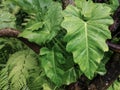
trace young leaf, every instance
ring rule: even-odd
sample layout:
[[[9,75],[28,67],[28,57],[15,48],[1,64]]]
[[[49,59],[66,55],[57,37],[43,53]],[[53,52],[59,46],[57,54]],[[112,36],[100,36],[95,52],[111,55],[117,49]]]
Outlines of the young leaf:
[[[64,84],[69,85],[71,83],[75,82],[82,74],[82,73],[78,68],[78,71],[75,67],[71,67],[71,68],[67,70],[64,74],[63,79],[64,77]]]
[[[33,14],[38,15],[38,12],[40,14],[42,8],[44,10],[50,3],[51,5],[52,0],[11,0],[11,2],[16,4],[16,5],[20,6],[20,8],[24,10],[26,12],[30,14]],[[24,7],[23,8],[23,6],[24,6]]]
[[[76,4],[77,7],[76,7],[69,5],[63,13],[64,17],[64,21],[62,23],[62,27],[66,29],[67,31],[67,33],[65,37],[65,41],[67,42],[67,48],[66,46],[67,51],[72,52],[73,54],[74,62],[78,64],[83,73],[91,80],[100,63],[102,58],[103,58],[105,50],[106,51],[108,51],[108,47],[105,41],[111,37],[110,31],[108,30],[108,26],[112,24],[113,22],[112,18],[110,16],[110,8],[102,4],[95,4],[90,1],[88,1],[82,0],[81,2]],[[78,1],[80,0],[76,0]]]

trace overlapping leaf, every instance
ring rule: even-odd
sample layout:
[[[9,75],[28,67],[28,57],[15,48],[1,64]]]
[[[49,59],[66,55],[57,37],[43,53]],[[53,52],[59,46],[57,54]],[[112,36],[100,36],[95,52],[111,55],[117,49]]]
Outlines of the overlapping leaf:
[[[25,4],[23,8],[23,10],[27,12],[29,14],[27,15],[32,15],[33,18],[27,23],[27,26],[23,33],[19,36],[21,36],[28,39],[29,41],[34,42],[38,44],[44,43],[49,41],[54,37],[55,37],[60,29],[60,25],[62,20],[62,14],[61,16],[62,9],[61,5],[59,3],[51,1],[52,0],[32,0],[28,1],[30,0],[24,1],[26,0],[22,0],[20,1],[15,1],[18,2],[22,3],[20,5],[21,9],[23,7],[22,2],[29,2],[27,3],[23,3]],[[30,8],[30,9],[27,8],[31,7]]]
[[[97,73],[101,75],[103,75],[107,72],[106,67],[105,67],[107,62],[110,60],[110,56],[112,55],[112,52],[106,52],[104,55],[104,56],[96,72]]]
[[[119,80],[115,80],[113,84],[107,89],[110,90],[119,90],[120,88],[120,81]]]
[[[13,90],[17,90],[15,89],[19,90],[24,87],[27,86],[27,81],[30,77],[29,73],[30,74],[34,74],[32,73],[36,74],[36,76],[40,76],[39,75],[39,74],[37,75],[36,73],[40,73],[38,72],[34,72],[38,70],[37,61],[36,62],[36,57],[34,57],[34,54],[26,50],[21,51],[17,52],[10,57],[5,68],[1,71],[0,76],[1,77],[0,81],[0,85],[1,85],[0,89],[2,88],[6,88],[6,90],[10,88]]]
[[[72,52],[73,54],[74,62],[78,64],[83,73],[90,79],[94,76],[94,73],[98,67],[98,66],[100,63],[105,51],[108,51],[108,47],[105,41],[111,37],[110,31],[108,30],[108,26],[112,24],[113,22],[112,18],[110,16],[110,8],[102,4],[94,4],[94,3],[90,1],[82,0],[83,1],[76,0],[76,5],[77,7],[72,6],[68,6],[64,12],[63,13],[64,17],[64,21],[62,23],[62,27],[66,29],[67,31],[67,33],[65,37],[65,41],[67,41],[67,48],[66,46],[67,51]]]
[[[113,12],[116,12],[114,11],[118,8],[119,4],[119,1],[117,0],[109,0],[110,4],[109,6],[110,6]]]
[[[11,28],[15,28],[15,20],[16,20],[15,16],[10,13],[7,11],[0,10],[0,29],[5,28],[9,28],[7,27]]]
[[[72,65],[70,66],[69,64],[68,68],[67,65],[65,69],[65,66],[63,70],[64,63],[66,66],[67,64],[65,63],[69,63],[68,62],[71,63],[71,60],[67,60],[67,62],[65,59],[61,53],[55,50],[54,49],[50,50],[47,48],[43,48],[41,49],[40,58],[41,64],[45,71],[46,76],[53,82],[58,86],[60,86],[64,84],[68,84],[67,85],[71,83],[76,81],[77,79],[81,73],[80,71],[78,72],[77,73],[77,70],[74,66],[74,62],[72,67]],[[77,74],[79,73],[80,73],[80,74]]]
[[[44,69],[47,76],[48,77],[52,80],[55,84],[60,85],[62,84],[62,77],[64,73],[65,72],[56,65],[58,65],[58,61],[56,60],[61,59],[59,60],[65,59],[59,55],[57,54],[60,54],[56,52],[56,53],[53,51],[46,48],[43,48],[41,49],[40,58],[42,66]]]

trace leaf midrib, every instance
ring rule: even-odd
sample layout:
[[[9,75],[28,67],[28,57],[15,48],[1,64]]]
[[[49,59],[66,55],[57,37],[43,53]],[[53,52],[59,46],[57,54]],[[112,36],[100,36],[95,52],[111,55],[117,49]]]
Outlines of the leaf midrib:
[[[86,43],[86,53],[87,59],[86,60],[87,62],[85,63],[89,64],[88,61],[89,54],[88,53],[88,36],[87,27],[87,23],[85,21],[85,37],[86,41],[85,39]],[[88,67],[89,67],[89,66],[88,65]]]
[[[57,74],[56,69],[55,60],[55,54],[53,50],[53,57],[54,59],[52,60],[54,72],[55,73],[55,77],[54,77],[55,79]]]

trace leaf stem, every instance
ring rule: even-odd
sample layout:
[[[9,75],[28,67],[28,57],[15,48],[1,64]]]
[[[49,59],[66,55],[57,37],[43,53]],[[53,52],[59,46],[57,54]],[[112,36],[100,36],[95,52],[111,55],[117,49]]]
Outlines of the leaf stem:
[[[19,32],[21,31],[10,28],[4,28],[6,29],[1,29],[0,32],[0,37],[12,37],[17,39],[21,41],[27,45],[29,47],[35,52],[38,54],[40,53],[40,49],[41,47],[35,43],[31,42],[27,39],[22,37],[18,37],[18,35],[21,33]]]
[[[62,45],[60,41],[55,38],[54,39],[60,47],[64,50],[66,50],[64,46]]]
[[[58,42],[60,41],[55,38],[53,38],[53,42],[56,46],[57,44],[57,46],[65,56],[69,56],[64,52],[66,51],[65,47],[60,43],[62,42]],[[57,43],[56,44],[56,42],[57,42]]]

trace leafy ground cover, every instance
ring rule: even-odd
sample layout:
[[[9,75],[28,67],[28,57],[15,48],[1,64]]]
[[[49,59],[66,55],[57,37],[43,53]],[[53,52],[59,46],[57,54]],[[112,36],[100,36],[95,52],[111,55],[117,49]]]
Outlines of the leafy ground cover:
[[[0,3],[0,65],[0,90],[107,90],[119,90],[120,88],[119,74],[120,74],[120,50],[119,39],[120,34],[119,30],[120,20],[119,16],[120,14],[119,0],[57,0],[2,0]]]

